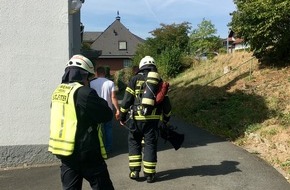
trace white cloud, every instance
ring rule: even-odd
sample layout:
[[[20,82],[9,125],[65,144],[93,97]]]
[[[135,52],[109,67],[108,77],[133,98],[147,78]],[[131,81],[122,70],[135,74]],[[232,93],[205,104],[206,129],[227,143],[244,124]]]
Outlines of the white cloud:
[[[86,0],[81,10],[82,12],[82,21],[85,26],[85,31],[94,31],[92,30],[102,31],[106,29],[115,19],[119,10],[121,21],[130,31],[139,36],[145,38],[150,36],[148,33],[153,30],[160,27],[160,23],[170,24],[175,23],[190,22],[193,28],[196,28],[203,18],[210,20],[215,26],[218,31],[218,35],[225,37],[228,31],[227,25],[230,21],[229,13],[235,10],[233,0],[219,0],[221,1],[213,0],[121,0]]]

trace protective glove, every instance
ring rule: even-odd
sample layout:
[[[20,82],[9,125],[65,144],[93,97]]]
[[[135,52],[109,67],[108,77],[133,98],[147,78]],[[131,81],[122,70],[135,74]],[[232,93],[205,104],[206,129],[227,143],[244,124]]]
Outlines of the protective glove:
[[[163,121],[160,125],[160,129],[163,130],[167,128],[167,122],[165,122]]]
[[[119,119],[120,125],[124,126],[126,122],[126,114],[121,113],[119,117]]]
[[[163,115],[162,122],[166,124],[169,123],[170,117],[170,116]]]

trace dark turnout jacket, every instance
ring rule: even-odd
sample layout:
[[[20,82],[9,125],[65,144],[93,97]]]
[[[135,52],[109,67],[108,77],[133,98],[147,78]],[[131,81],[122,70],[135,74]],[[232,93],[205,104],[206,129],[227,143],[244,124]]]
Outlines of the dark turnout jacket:
[[[78,89],[75,94],[74,97],[76,112],[78,122],[77,125],[77,129],[75,139],[75,148],[73,154],[70,156],[62,156],[60,157],[63,163],[64,163],[72,168],[78,169],[80,167],[99,167],[101,171],[103,167],[106,167],[104,160],[101,155],[100,145],[98,135],[97,127],[99,123],[107,122],[111,120],[113,115],[112,110],[108,106],[106,101],[97,95],[96,91],[87,86],[83,86]]]
[[[108,105],[106,101],[98,96],[96,91],[88,86],[82,86],[75,92],[74,96],[74,100],[76,112],[77,120],[77,129],[75,137],[75,145],[74,152],[69,156],[58,156],[62,162],[70,167],[75,169],[86,168],[99,168],[99,171],[102,171],[106,166],[104,159],[102,158],[99,141],[97,128],[98,124],[112,120],[113,115],[112,111]],[[62,83],[77,82],[72,79],[72,70],[69,77],[65,77],[68,72],[64,75]]]
[[[145,67],[140,70],[136,75],[132,77],[126,89],[124,97],[120,107],[121,115],[121,121],[125,121],[128,113],[132,107],[133,106],[134,108],[140,104],[141,99],[137,97],[142,97],[142,93],[144,93],[144,85],[142,85],[146,79],[148,72],[152,71],[156,71],[156,67],[152,67],[148,66],[150,67]],[[134,111],[134,119],[137,120],[145,121],[152,120],[160,120],[162,117],[165,122],[169,120],[171,113],[171,104],[169,99],[166,95],[163,101],[163,102],[159,104],[154,106],[154,110],[148,115],[145,116],[141,114],[135,108]]]

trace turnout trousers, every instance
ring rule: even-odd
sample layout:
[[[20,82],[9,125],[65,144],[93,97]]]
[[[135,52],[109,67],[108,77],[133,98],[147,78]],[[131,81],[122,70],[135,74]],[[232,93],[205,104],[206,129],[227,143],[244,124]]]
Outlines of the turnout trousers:
[[[66,164],[62,163],[61,167],[60,165],[61,171],[61,176],[62,186],[63,190],[81,190],[82,188],[83,179],[85,179],[89,182],[92,189],[95,190],[114,190],[114,188],[107,169],[104,170],[99,172],[94,168],[88,168],[75,170],[66,165]]]
[[[129,128],[130,128],[128,137],[129,155],[129,167],[131,171],[136,171],[140,172],[141,170],[142,158],[142,144],[141,144],[143,137],[145,142],[144,146],[143,165],[144,166],[143,170],[144,174],[152,174],[156,173],[155,168],[156,170],[157,158],[157,152],[158,130],[158,126],[159,120],[149,120],[145,121],[132,121]]]

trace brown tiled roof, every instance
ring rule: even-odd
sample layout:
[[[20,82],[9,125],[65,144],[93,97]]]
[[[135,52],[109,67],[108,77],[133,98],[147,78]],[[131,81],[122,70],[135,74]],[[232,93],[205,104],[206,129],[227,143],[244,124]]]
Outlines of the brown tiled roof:
[[[235,44],[239,44],[244,42],[244,40],[240,38],[235,38],[234,42],[232,43]]]
[[[239,44],[244,42],[244,40],[240,38],[234,38],[230,37],[229,39],[228,37],[228,41],[234,44]]]

